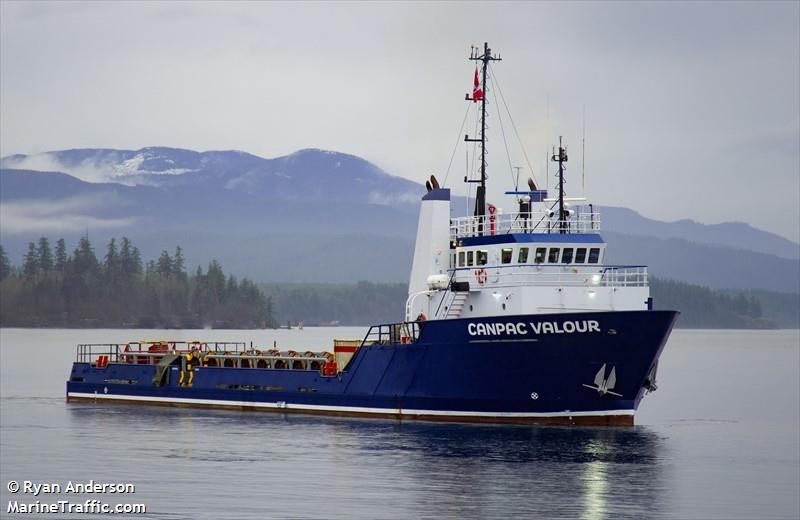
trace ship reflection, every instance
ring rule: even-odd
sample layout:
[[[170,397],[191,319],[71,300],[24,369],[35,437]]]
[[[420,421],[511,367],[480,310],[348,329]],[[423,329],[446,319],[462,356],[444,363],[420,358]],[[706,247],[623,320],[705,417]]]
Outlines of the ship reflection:
[[[125,406],[114,407],[101,403],[70,406],[68,410],[83,443],[102,442],[106,437],[146,439],[150,464],[168,474],[178,467],[212,467],[222,475],[274,489],[271,507],[285,506],[286,517],[313,513],[297,507],[298,489],[327,489],[338,498],[358,493],[360,510],[350,510],[353,518],[375,518],[378,511],[391,512],[394,518],[579,518],[590,520],[651,517],[668,508],[669,488],[665,474],[670,456],[667,438],[645,427],[617,428],[533,427],[445,424],[317,417],[299,415]],[[336,478],[320,480],[326,474]]]
[[[576,428],[439,425],[420,423],[395,424],[392,434],[375,426],[366,430],[381,430],[378,436],[364,431],[362,450],[406,450],[410,464],[398,464],[397,470],[411,472],[420,485],[412,488],[417,495],[409,498],[426,504],[426,516],[508,517],[512,515],[546,518],[583,518],[589,520],[625,517],[647,517],[659,510],[664,498],[664,441],[660,436],[644,427],[624,428]],[[436,500],[427,500],[430,491],[435,491]]]

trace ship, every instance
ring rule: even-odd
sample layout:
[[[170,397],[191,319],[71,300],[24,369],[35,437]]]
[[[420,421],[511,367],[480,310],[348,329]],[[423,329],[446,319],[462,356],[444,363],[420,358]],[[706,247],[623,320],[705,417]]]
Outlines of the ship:
[[[679,312],[654,309],[646,266],[606,264],[607,244],[600,233],[601,215],[585,198],[565,196],[565,176],[568,151],[561,138],[552,151],[555,192],[552,197],[530,177],[524,190],[516,183],[506,192],[514,211],[504,211],[487,201],[487,77],[491,64],[501,60],[487,44],[472,48],[469,59],[475,63],[474,87],[464,98],[475,110],[478,136],[463,139],[474,147],[475,170],[463,178],[474,191],[467,216],[454,216],[451,193],[431,174],[421,201],[408,293],[402,321],[371,326],[362,339],[338,340],[315,351],[299,352],[245,342],[153,341],[80,345],[66,385],[67,402],[129,403],[420,420],[526,424],[631,425],[642,398],[656,389],[657,364]]]

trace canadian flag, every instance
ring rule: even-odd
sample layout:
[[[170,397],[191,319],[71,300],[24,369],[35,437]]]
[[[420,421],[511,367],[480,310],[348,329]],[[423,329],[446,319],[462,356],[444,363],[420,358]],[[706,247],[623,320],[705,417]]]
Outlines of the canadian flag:
[[[483,99],[484,95],[483,91],[480,87],[478,68],[476,66],[474,77],[474,84],[472,97],[473,103]]]

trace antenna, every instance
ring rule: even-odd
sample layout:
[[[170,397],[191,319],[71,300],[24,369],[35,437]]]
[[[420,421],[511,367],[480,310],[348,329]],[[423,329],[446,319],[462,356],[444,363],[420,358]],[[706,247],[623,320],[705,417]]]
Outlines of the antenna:
[[[584,103],[583,107],[582,128],[582,163],[581,167],[582,173],[582,191],[585,196],[585,140],[586,118],[586,106]]]
[[[546,148],[545,157],[546,175],[546,179],[545,190],[549,189],[549,161],[550,155],[547,149]]]
[[[471,46],[470,61],[481,62],[482,76],[482,83],[478,85],[476,70],[475,84],[472,96],[466,95],[465,100],[476,102],[481,101],[481,125],[480,138],[471,138],[465,134],[465,142],[481,142],[481,150],[480,179],[466,181],[480,183],[477,189],[474,215],[478,218],[478,233],[482,236],[484,230],[483,221],[486,211],[485,193],[486,189],[486,106],[487,74],[488,64],[492,61],[500,61],[500,56],[493,56],[487,42],[485,41],[482,55],[477,47]]]
[[[519,185],[519,181],[521,166],[515,166],[514,169],[516,169],[515,187],[515,191],[518,191]]]
[[[562,141],[562,136],[559,136],[559,141],[558,154],[556,154],[554,150],[551,160],[558,163],[558,182],[559,180],[558,191],[559,219],[559,232],[563,234],[567,232],[567,218],[568,214],[564,202],[564,172],[565,168],[564,165],[568,160],[566,147],[563,146]]]

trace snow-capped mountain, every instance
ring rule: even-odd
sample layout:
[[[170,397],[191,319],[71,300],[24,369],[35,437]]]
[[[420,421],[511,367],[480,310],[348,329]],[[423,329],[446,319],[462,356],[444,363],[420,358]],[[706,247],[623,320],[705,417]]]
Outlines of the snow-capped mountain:
[[[420,184],[388,174],[375,165],[354,155],[313,149],[302,150],[283,157],[266,159],[240,151],[199,151],[155,147],[138,150],[87,149],[56,151],[28,156],[18,155],[0,158],[0,240],[13,261],[18,264],[29,242],[43,235],[73,243],[88,231],[99,250],[110,237],[129,236],[149,258],[163,250],[182,245],[190,261],[205,262],[215,257],[235,273],[266,281],[401,281],[406,278],[411,259],[418,203],[426,189]],[[664,222],[648,219],[626,208],[598,208],[602,215],[603,233],[611,245],[611,257],[649,265],[655,275],[723,288],[759,288],[797,292],[799,244],[739,222],[710,226],[690,221]]]
[[[183,186],[196,190],[225,190],[285,200],[316,200],[333,197],[339,200],[356,200],[380,205],[397,204],[416,204],[424,190],[421,185],[386,173],[374,164],[353,155],[315,149],[305,149],[283,157],[267,159],[239,151],[218,151],[198,152],[190,150],[160,147],[149,147],[138,150],[84,149],[45,152],[34,155],[13,155],[0,159],[0,168],[13,169],[62,172],[87,182],[98,183],[115,183],[132,186],[176,187]]]

